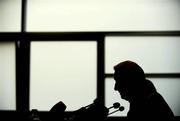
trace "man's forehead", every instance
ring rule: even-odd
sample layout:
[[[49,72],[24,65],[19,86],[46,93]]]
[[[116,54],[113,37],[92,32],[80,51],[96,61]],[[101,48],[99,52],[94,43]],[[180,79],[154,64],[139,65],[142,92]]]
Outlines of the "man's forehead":
[[[118,82],[124,83],[125,82],[129,79],[129,76],[124,73],[115,72],[114,75],[114,79]]]

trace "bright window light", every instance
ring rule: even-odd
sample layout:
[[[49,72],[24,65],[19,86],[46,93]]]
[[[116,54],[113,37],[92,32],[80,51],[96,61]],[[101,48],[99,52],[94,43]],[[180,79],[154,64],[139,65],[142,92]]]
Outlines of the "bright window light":
[[[145,73],[180,73],[180,63],[179,65],[180,59],[180,54],[179,56],[180,48],[180,37],[175,37],[177,36],[171,37],[160,37],[154,36],[143,37],[133,36],[129,37],[127,36],[123,37],[113,36],[107,36],[105,42],[106,64],[106,73],[113,73],[113,66],[117,64],[122,61],[129,60],[133,61],[137,63],[144,69]]]
[[[13,31],[17,32],[20,31],[21,27],[21,1],[23,0],[0,0],[0,32],[15,32]]]
[[[139,30],[143,31],[146,30],[151,31],[156,30],[180,30],[180,6],[179,8],[180,0],[74,0],[76,1],[70,0],[28,0],[27,21],[27,31],[134,31]]]
[[[16,99],[15,76],[15,43],[13,42],[0,42],[0,110],[15,110],[16,108]]]
[[[44,111],[47,111],[51,109],[53,105],[62,100],[67,106],[67,111],[77,110],[78,109],[89,104],[91,104],[96,97],[96,93],[97,87],[96,89],[97,77],[97,43],[94,41],[70,41],[66,42],[66,41],[57,42],[57,41],[44,42],[31,42],[31,60],[30,65],[31,69],[30,74],[30,109],[36,109]]]

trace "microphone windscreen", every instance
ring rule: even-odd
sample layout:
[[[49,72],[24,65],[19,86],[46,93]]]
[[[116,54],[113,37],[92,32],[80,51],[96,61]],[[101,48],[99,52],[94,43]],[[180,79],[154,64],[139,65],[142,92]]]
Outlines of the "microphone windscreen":
[[[120,103],[117,102],[113,104],[113,107],[116,109],[120,107]]]
[[[125,109],[122,105],[119,109],[121,111],[123,111]]]

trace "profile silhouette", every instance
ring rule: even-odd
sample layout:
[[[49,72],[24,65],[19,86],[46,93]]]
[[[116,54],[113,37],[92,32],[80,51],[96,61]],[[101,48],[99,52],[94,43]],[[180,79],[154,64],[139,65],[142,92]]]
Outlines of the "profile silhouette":
[[[120,63],[114,66],[114,76],[115,84],[114,89],[120,93],[122,99],[128,100],[130,104],[130,108],[129,111],[127,115],[127,118],[131,120],[141,119],[146,120],[160,120],[164,119],[167,120],[172,120],[174,117],[174,115],[170,108],[164,99],[156,90],[156,89],[151,81],[146,79],[145,76],[143,69],[137,64],[134,62],[128,60]]]

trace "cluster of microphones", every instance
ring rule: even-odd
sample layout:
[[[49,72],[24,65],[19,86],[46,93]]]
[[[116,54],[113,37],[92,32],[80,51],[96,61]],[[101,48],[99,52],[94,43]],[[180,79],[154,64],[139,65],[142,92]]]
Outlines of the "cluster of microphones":
[[[123,111],[125,109],[124,107],[119,104],[121,103],[115,102],[112,106],[108,108],[103,105],[100,100],[95,99],[93,103],[79,109],[71,112],[70,114],[66,115],[67,112],[65,112],[66,108],[66,105],[61,101],[56,104],[51,108],[50,113],[49,119],[51,120],[53,119],[65,121],[71,121],[88,120],[102,120],[106,119],[109,115],[113,114],[119,111]],[[34,120],[38,121],[42,121],[42,117],[39,116],[37,110],[32,110],[31,113],[32,113],[29,118],[30,120],[28,121],[34,121]],[[112,110],[111,112],[109,111]]]
[[[75,121],[77,120],[75,119],[80,120],[87,120],[87,119],[91,120],[95,120],[99,119],[100,120],[104,120],[110,115],[115,113],[119,111],[123,111],[125,109],[123,105],[122,107],[119,102],[115,102],[112,106],[108,108],[104,106],[102,102],[96,99],[93,103],[79,109],[80,110],[74,111],[74,117]]]
[[[114,114],[115,113],[119,111],[123,111],[125,109],[123,105],[122,107],[119,102],[116,102],[113,104],[114,105],[110,107],[106,109],[108,109],[108,115]],[[96,105],[101,105],[100,102],[99,103],[97,99],[93,101],[95,102],[91,104],[84,107],[85,109],[89,109],[88,108],[93,106]],[[110,109],[117,109],[114,111],[110,112],[109,113]]]

